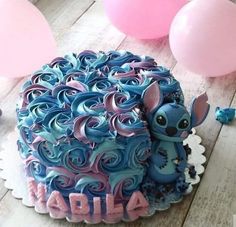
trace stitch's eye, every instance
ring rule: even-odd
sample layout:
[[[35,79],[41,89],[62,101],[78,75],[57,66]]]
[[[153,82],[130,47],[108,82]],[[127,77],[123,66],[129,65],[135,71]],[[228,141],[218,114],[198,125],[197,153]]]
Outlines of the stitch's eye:
[[[156,118],[157,123],[162,126],[164,126],[166,124],[166,120],[164,116],[160,115],[159,114]]]
[[[179,122],[178,127],[181,129],[186,129],[189,125],[189,123],[187,119],[183,119]]]

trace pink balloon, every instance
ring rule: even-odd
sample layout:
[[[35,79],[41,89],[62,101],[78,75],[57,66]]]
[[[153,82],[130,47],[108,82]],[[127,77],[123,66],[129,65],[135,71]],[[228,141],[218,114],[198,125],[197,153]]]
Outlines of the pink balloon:
[[[228,0],[193,0],[181,9],[174,19],[170,31],[170,43],[171,49],[176,59],[183,65],[191,71],[208,76],[218,76],[230,73],[236,70],[236,4]]]
[[[188,0],[124,0],[104,0],[105,10],[112,23],[121,31],[128,35],[133,36],[137,38],[144,39],[154,39],[166,36],[169,32],[170,25],[173,19],[177,12]]]
[[[31,73],[56,56],[56,45],[48,24],[43,16],[36,7],[26,0],[0,0],[0,61],[1,65],[0,70],[0,76],[11,77],[21,77]]]

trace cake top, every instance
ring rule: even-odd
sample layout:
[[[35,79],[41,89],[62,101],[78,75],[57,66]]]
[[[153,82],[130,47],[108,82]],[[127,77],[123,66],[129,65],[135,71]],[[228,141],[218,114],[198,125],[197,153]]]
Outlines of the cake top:
[[[169,70],[157,65],[153,58],[145,56],[140,56],[124,51],[111,51],[107,53],[102,52],[96,53],[89,51],[85,51],[77,55],[75,54],[68,55],[54,59],[51,63],[43,66],[40,70],[33,73],[31,77],[24,85],[21,92],[22,102],[18,107],[18,127],[33,125],[35,133],[41,137],[45,138],[53,144],[66,135],[74,134],[75,138],[86,144],[93,143],[99,143],[106,138],[116,136],[117,134],[128,137],[134,135],[145,133],[145,125],[140,119],[138,108],[142,103],[142,92],[154,81],[158,81],[165,98],[163,102],[178,102],[183,103],[183,95],[179,84],[170,73]]]

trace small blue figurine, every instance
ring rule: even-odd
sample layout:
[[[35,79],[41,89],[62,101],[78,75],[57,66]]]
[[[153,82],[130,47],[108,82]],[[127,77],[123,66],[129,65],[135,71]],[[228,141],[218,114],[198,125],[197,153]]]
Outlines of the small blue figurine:
[[[227,108],[221,109],[220,107],[216,107],[215,114],[216,120],[223,124],[228,124],[232,121],[233,121],[236,115],[236,109],[232,108]]]
[[[172,184],[176,186],[176,191],[183,192],[187,189],[188,185],[185,181],[185,175],[184,173],[187,167],[187,159],[186,150],[183,144],[183,140],[190,134],[192,128],[201,124],[205,119],[208,113],[209,109],[208,99],[205,93],[194,99],[191,108],[191,112],[190,114],[184,106],[176,102],[172,102],[163,104],[163,95],[159,88],[158,84],[155,82],[146,89],[143,95],[143,101],[145,108],[146,117],[149,124],[152,140],[151,157],[149,158],[148,177],[152,179],[155,183],[162,184]]]

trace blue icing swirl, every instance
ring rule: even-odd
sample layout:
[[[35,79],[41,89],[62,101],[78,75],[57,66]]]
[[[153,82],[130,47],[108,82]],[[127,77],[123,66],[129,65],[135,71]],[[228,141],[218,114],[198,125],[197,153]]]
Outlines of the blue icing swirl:
[[[78,62],[76,55],[74,54],[68,54],[70,55],[65,55],[64,59],[63,57],[61,57],[55,58],[50,64],[50,66],[54,69],[58,69],[64,74],[75,71],[81,68],[81,64],[79,60]]]
[[[78,55],[77,59],[80,61],[81,65],[82,70],[83,69],[85,69],[89,68],[89,65],[95,61],[96,61],[97,57],[97,54],[95,52],[88,50],[86,50],[82,52]]]
[[[30,115],[34,123],[37,123],[42,122],[47,113],[55,109],[55,108],[59,108],[59,106],[57,100],[51,96],[47,95],[43,96],[41,96],[34,100],[28,105],[28,109],[30,113]]]
[[[34,155],[36,157],[43,163],[48,166],[59,166],[61,163],[61,152],[58,146],[47,141],[43,140],[34,145],[35,148]]]
[[[111,134],[109,130],[109,125],[107,119],[103,116],[81,116],[77,118],[76,118],[74,123],[74,127],[73,132],[74,130],[74,136],[80,141],[86,143],[92,143],[92,142],[96,143],[100,143],[104,141],[104,139],[111,136]]]
[[[104,52],[99,52],[98,54],[92,51],[87,50],[82,52],[78,55],[78,60],[79,60],[81,64],[81,68],[86,69],[92,68],[95,69],[100,68],[105,65],[109,58]]]
[[[41,70],[37,71],[32,75],[31,80],[32,84],[38,84],[43,86],[49,89],[52,89],[55,85],[61,83],[59,82],[63,80],[63,73],[58,68],[54,69],[50,68],[50,66],[49,65],[45,65]]]
[[[126,169],[122,171],[118,171],[109,175],[109,182],[111,186],[111,190],[113,194],[119,196],[123,200],[127,197],[128,197],[135,191],[139,190],[140,185],[143,179],[144,171],[144,169],[142,168],[139,168],[135,169]]]
[[[73,121],[71,115],[71,111],[69,110],[63,109],[65,110],[59,109],[54,109],[46,114],[42,122],[43,127],[34,131],[36,135],[40,136],[46,140],[50,141],[52,143],[57,143],[57,140],[67,136],[71,134],[72,133]]]
[[[58,101],[62,104],[71,104],[74,100],[78,93],[82,92],[81,89],[78,88],[65,85],[59,85],[53,89],[52,95],[57,98]],[[85,91],[87,86],[80,83],[82,88],[83,86],[84,88]],[[77,83],[79,83],[78,81]]]
[[[66,83],[72,81],[78,81],[84,83],[87,81],[88,73],[84,71],[80,70],[79,70],[72,72],[65,75],[64,74],[63,83]]]
[[[84,172],[88,171],[89,167],[88,160],[90,152],[90,148],[86,145],[82,143],[75,139],[71,139],[70,141],[64,141],[59,144],[53,144],[47,141],[43,140],[39,141],[38,143],[34,145],[35,149],[33,153],[35,157],[39,159],[44,165],[49,166],[63,166],[69,171],[76,174],[77,173]]]
[[[121,143],[117,143],[117,141],[115,140],[109,139],[107,140],[106,140],[96,148],[93,151],[90,157],[91,168],[95,170],[94,171],[98,172],[102,170],[102,171],[107,173],[120,171],[121,170],[127,168],[127,165],[128,161],[126,157],[125,145]]]
[[[89,67],[97,69],[98,68],[100,68],[104,66],[108,60],[109,58],[105,53],[99,52],[97,56],[97,59],[96,60],[92,62],[88,62]]]
[[[47,187],[47,191],[50,193],[53,191],[59,191],[63,196],[68,197],[70,193],[71,193],[75,191],[74,186],[75,188],[75,175],[72,174],[65,170],[61,168],[48,168],[47,172],[48,172],[45,178],[45,182]]]
[[[19,109],[18,106],[16,110],[17,116],[17,128],[20,129],[22,127],[27,127],[25,126],[30,127],[33,123],[33,121],[30,115],[30,113],[28,109],[27,108],[23,108]]]
[[[73,114],[75,117],[81,115],[98,115],[104,113],[105,110],[103,102],[103,94],[96,92],[85,92],[83,93],[79,93],[74,100],[71,105],[71,109]]]
[[[156,76],[157,80],[159,78],[171,77],[172,76],[169,69],[166,68],[162,66],[158,66],[148,69],[140,71],[145,74],[144,75],[152,77],[155,79]]]
[[[118,82],[119,78],[119,77],[126,76],[128,74],[130,76],[135,76],[135,71],[130,69],[130,67],[123,67],[116,66],[112,67],[110,72],[108,74],[108,80],[115,84],[116,83]]]
[[[147,132],[147,128],[144,121],[141,120],[139,115],[134,111],[125,113],[111,115],[110,122],[112,129],[120,135],[126,137],[128,137],[136,135],[146,134]]]
[[[141,95],[146,88],[147,88],[150,83],[150,79],[146,77],[138,75],[134,76],[130,76],[124,77],[119,78],[119,79],[118,83],[121,88],[125,91],[127,91],[131,93],[132,94],[136,94]]]
[[[71,142],[65,146],[63,148],[63,152],[61,156],[61,163],[63,167],[64,165],[66,169],[74,173],[86,172],[90,169],[88,160],[89,158],[90,152],[90,148],[86,145],[76,140],[73,140],[73,142]]]
[[[107,53],[109,55],[111,59],[108,61],[107,65],[110,66],[121,66],[126,63],[129,62],[139,62],[141,61],[141,57],[136,55],[134,55],[130,52],[124,51],[111,51]]]
[[[30,144],[32,143],[34,139],[32,131],[26,126],[22,126],[21,128],[20,126],[19,132],[19,136],[22,142],[23,141],[24,141],[26,145]]]
[[[104,75],[100,72],[96,71],[92,70],[94,71],[77,71],[67,74],[64,78],[64,82],[78,81],[89,86],[90,86],[91,83],[94,83]]]
[[[40,162],[40,161],[36,159],[32,156],[30,156],[26,159],[25,164],[27,176],[32,177],[38,182],[43,182],[45,181],[46,173],[46,166],[41,163]]]
[[[32,153],[32,151],[29,146],[26,145],[26,143],[22,142],[20,138],[18,141],[17,139],[17,144],[18,150],[20,153],[21,158],[25,159],[29,157]]]
[[[141,136],[130,137],[132,138],[127,138],[126,153],[128,165],[129,168],[142,168],[143,164],[144,166],[146,162],[149,157],[150,157],[151,153],[151,141],[149,135],[139,135]]]
[[[113,113],[120,113],[130,111],[136,107],[139,103],[137,96],[131,96],[130,93],[126,92],[120,92],[114,91],[116,92],[111,92],[107,93],[104,97],[104,104],[107,111]]]
[[[119,67],[115,66],[117,67],[113,67],[110,73],[109,72],[108,78],[111,82],[116,83],[118,83],[120,89],[124,91],[130,92],[132,94],[141,95],[146,88],[150,85],[151,79],[145,76],[146,75],[137,74],[134,69],[133,69],[129,67]]]
[[[101,78],[96,78],[96,80],[94,80],[88,83],[88,87],[89,86],[91,87],[91,91],[95,92],[99,92],[100,93],[105,94],[109,92],[114,91],[118,88],[115,87],[115,84],[108,80],[107,79],[106,77],[99,77]]]
[[[107,182],[107,177],[103,176],[105,175],[97,174],[93,174],[89,173],[87,174],[80,174],[76,176],[76,180],[77,182],[75,188],[78,192],[86,194],[89,200],[91,201],[93,197],[105,197],[108,191]]]
[[[22,94],[23,98],[23,106],[27,105],[40,96],[46,95],[50,95],[51,94],[51,90],[41,85],[34,84],[27,87],[27,88],[23,90]]]

